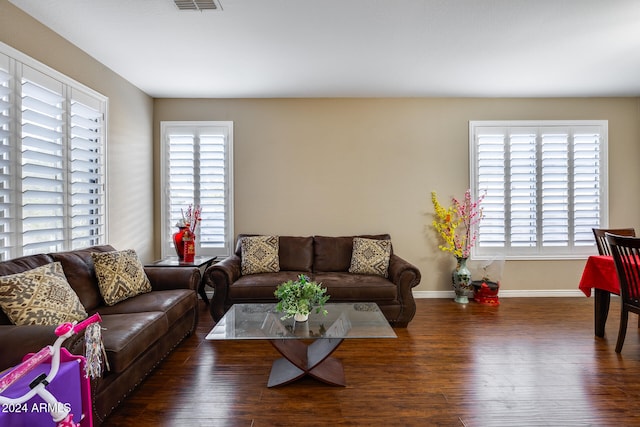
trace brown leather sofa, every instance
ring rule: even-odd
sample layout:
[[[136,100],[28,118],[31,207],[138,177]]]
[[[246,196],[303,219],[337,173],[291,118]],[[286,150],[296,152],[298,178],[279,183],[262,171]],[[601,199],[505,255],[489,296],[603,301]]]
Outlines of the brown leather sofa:
[[[376,302],[391,325],[395,327],[406,327],[415,315],[416,307],[412,292],[412,288],[418,285],[421,279],[420,271],[416,267],[391,252],[388,270],[388,278],[374,275],[349,274],[354,237],[374,239],[391,240],[389,234],[333,237],[317,236],[307,237],[279,236],[279,255],[280,271],[275,273],[261,273],[246,275],[241,275],[241,239],[249,234],[240,234],[237,238],[235,254],[208,268],[205,273],[205,282],[215,290],[210,306],[210,312],[216,323],[233,304],[276,302],[274,295],[277,285],[290,279],[294,280],[300,274],[304,274],[326,287],[331,302]]]
[[[106,306],[100,294],[90,252],[107,252],[116,250],[112,246],[104,245],[73,251],[27,256],[8,261],[0,262],[0,276],[19,273],[57,261],[61,262],[67,280],[78,296],[88,314],[99,312],[102,318],[102,335],[111,371],[105,371],[103,377],[91,381],[94,425],[100,425],[108,415],[183,339],[194,332],[198,320],[197,299],[197,289],[201,276],[198,268],[145,267],[145,272],[152,286],[152,291],[122,301],[112,306]],[[25,354],[39,350],[55,341],[54,326],[15,326],[0,309],[0,371],[19,363]],[[63,344],[74,354],[83,354],[83,338],[77,335]]]

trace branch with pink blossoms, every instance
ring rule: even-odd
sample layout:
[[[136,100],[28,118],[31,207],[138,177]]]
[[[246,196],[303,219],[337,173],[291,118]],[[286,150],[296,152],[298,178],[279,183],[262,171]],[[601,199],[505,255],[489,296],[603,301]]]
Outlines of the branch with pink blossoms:
[[[464,198],[462,201],[452,198],[452,202],[456,210],[456,214],[462,221],[462,227],[464,228],[462,236],[458,235],[459,241],[459,247],[462,248],[462,258],[469,258],[472,249],[476,242],[478,233],[476,226],[482,218],[482,209],[480,205],[485,196],[483,193],[477,200],[473,201],[471,195],[471,191],[468,189],[465,193]]]
[[[445,252],[450,252],[458,258],[468,258],[477,240],[477,230],[476,226],[482,218],[482,210],[481,203],[485,196],[484,194],[474,201],[471,196],[471,191],[467,190],[462,201],[456,198],[452,198],[452,205],[446,209],[441,206],[437,200],[436,192],[432,192],[432,199],[436,213],[433,225],[445,244],[438,247]]]

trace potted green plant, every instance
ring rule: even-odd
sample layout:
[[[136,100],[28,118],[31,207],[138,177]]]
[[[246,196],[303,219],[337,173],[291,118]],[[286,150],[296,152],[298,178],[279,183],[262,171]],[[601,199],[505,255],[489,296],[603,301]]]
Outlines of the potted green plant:
[[[279,285],[274,294],[279,300],[276,306],[276,311],[284,313],[283,320],[292,317],[297,321],[302,322],[306,321],[310,312],[315,308],[317,313],[322,312],[325,316],[328,312],[324,309],[324,305],[331,296],[326,295],[327,289],[321,287],[321,284],[311,281],[308,276],[301,274],[296,281],[290,280]]]

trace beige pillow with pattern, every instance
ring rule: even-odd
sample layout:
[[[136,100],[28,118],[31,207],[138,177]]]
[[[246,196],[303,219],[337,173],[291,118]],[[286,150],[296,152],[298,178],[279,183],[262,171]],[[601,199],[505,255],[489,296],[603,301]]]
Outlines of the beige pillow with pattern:
[[[143,293],[150,292],[152,289],[143,267],[134,250],[129,250],[105,252],[93,252],[91,253],[101,295],[108,306],[112,306],[122,301]]]
[[[80,321],[86,318],[87,314],[77,295],[69,284],[63,271],[62,264],[55,262],[24,272],[0,277],[0,305],[7,316],[16,325],[56,325],[66,322]]]
[[[253,236],[251,237],[243,237],[241,241],[241,269],[242,275],[247,275],[252,274],[278,272],[280,271],[279,260],[279,236]]]
[[[388,269],[391,252],[391,240],[383,240],[360,238],[354,238],[352,256],[349,272],[356,274],[363,274],[378,275],[384,277],[388,277]]]

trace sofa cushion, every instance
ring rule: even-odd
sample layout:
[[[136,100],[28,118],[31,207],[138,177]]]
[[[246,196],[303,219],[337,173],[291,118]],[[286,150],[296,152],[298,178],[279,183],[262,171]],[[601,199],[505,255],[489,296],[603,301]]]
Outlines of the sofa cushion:
[[[193,310],[194,302],[197,298],[194,290],[182,289],[173,289],[171,290],[163,290],[146,293],[130,298],[113,306],[107,307],[102,307],[98,310],[101,315],[138,313],[145,312],[164,312],[170,326],[187,313]]]
[[[83,249],[63,252],[51,253],[50,255],[53,260],[61,263],[66,276],[69,283],[76,293],[86,310],[90,312],[99,306],[103,306],[103,301],[101,297],[92,259],[91,253],[96,252],[107,252],[116,251],[111,245],[101,245]]]
[[[134,250],[129,250],[95,253],[91,254],[93,261],[101,295],[108,306],[113,305],[128,298],[151,291],[152,287],[144,271],[144,269]]]
[[[10,260],[0,262],[0,276],[4,276],[23,272],[51,263],[55,261],[52,257],[46,254],[39,254],[35,255],[30,255],[12,259]]]
[[[314,272],[348,272],[351,263],[351,259],[353,248],[353,238],[358,237],[383,240],[390,240],[390,234],[383,234],[379,235],[364,235],[356,236],[334,237],[314,236]]]
[[[80,321],[86,318],[87,314],[78,297],[69,284],[59,262],[54,262],[20,273],[0,277],[0,306],[12,322],[17,325],[57,325],[64,322]]]
[[[277,272],[280,270],[279,259],[279,240],[278,236],[252,236],[250,237],[243,237],[241,241],[241,246],[242,250],[241,257],[241,269],[242,275],[247,275],[261,273]]]
[[[322,287],[326,287],[331,302],[350,302],[354,301],[371,302],[396,302],[398,298],[398,290],[397,286],[388,280],[380,276],[374,275],[359,275],[343,272],[333,272],[329,273],[319,273],[314,276],[314,280],[321,284]]]
[[[311,273],[313,264],[313,237],[308,237],[279,236],[279,262],[281,271],[297,271]]]
[[[281,271],[298,271],[310,273],[313,267],[313,252],[314,238],[310,236],[306,237],[290,236],[279,236],[279,266]],[[242,253],[242,239],[246,237],[259,236],[256,234],[238,234],[235,254],[241,257]]]
[[[356,237],[353,241],[353,250],[349,272],[356,274],[372,274],[384,277],[388,277],[388,269],[391,251],[391,240],[381,240],[360,238]]]
[[[161,312],[149,312],[103,315],[101,310],[102,321],[101,326],[106,329],[102,336],[111,372],[116,374],[121,373],[129,367],[137,358],[146,353],[148,349],[152,348],[153,344],[164,336],[168,330],[167,317]]]
[[[0,276],[2,276],[19,273],[53,262],[52,258],[48,255],[44,254],[38,254],[36,255],[24,256],[22,257],[0,262]],[[6,315],[4,311],[0,310],[0,325],[13,325],[13,323]]]
[[[246,276],[242,276],[231,285],[228,290],[228,298],[232,300],[271,301],[276,301],[274,293],[278,285],[289,280],[296,280],[298,275],[303,273],[301,272],[282,271],[277,273],[263,273]]]

